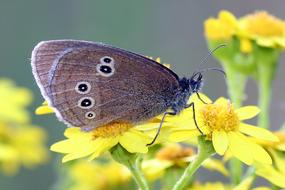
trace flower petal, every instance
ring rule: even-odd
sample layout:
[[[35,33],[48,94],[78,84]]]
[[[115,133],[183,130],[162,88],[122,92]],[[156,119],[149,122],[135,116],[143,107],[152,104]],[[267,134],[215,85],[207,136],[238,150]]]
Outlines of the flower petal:
[[[199,136],[202,134],[196,129],[192,129],[194,130],[173,130],[171,134],[170,135],[170,140],[174,142],[179,142],[187,140],[191,138],[194,138]]]
[[[256,174],[266,179],[272,183],[280,187],[285,188],[285,179],[284,181],[285,176],[284,174],[280,172],[273,168],[273,166],[269,165],[263,165],[259,168],[257,168]]]
[[[228,147],[229,143],[228,134],[227,136],[226,132],[222,131],[215,131],[212,133],[212,137],[213,145],[216,151],[219,155],[224,155],[224,154]]]
[[[119,137],[114,137],[110,138],[98,138],[96,145],[94,145],[94,151],[90,157],[87,159],[90,161],[94,159],[102,154],[106,151],[110,149],[117,144],[118,144],[119,140]]]
[[[255,161],[265,164],[271,164],[272,160],[270,156],[267,151],[258,144],[257,144],[253,141],[252,141],[247,137],[240,133],[236,132],[232,132],[230,133],[230,137],[231,143],[230,141],[231,150],[236,157],[245,163],[249,165],[252,165],[254,160]]]
[[[234,155],[233,156],[240,160],[248,165],[251,165],[253,162],[253,157],[248,145],[248,143],[239,137],[239,135],[235,132],[230,132],[229,135],[230,142],[229,147],[230,152]]]
[[[223,105],[227,106],[230,102],[230,100],[223,97],[221,97],[217,99],[214,103],[214,104],[219,105]]]
[[[240,120],[244,120],[252,118],[256,116],[260,111],[260,109],[258,107],[254,106],[244,106],[246,107],[242,107],[235,110]]]
[[[72,138],[73,139],[92,139],[92,132],[85,132],[81,131],[81,129],[77,127],[69,127],[71,128],[67,128],[64,132],[64,136],[70,139]]]
[[[259,139],[261,139],[269,141],[277,142],[279,141],[278,137],[274,135],[274,134],[269,131],[265,129],[261,128],[251,125],[243,123],[241,123],[239,128],[240,132],[242,132],[243,133]]]
[[[225,176],[229,176],[229,173],[225,166],[225,164],[221,161],[217,159],[210,158],[206,160],[205,160],[202,165],[204,165],[202,166],[210,170],[217,171],[221,173]]]
[[[148,149],[147,145],[151,140],[148,136],[143,133],[138,131],[134,129],[130,129],[130,130],[126,132],[120,137],[119,142],[128,152],[133,153],[147,153]]]

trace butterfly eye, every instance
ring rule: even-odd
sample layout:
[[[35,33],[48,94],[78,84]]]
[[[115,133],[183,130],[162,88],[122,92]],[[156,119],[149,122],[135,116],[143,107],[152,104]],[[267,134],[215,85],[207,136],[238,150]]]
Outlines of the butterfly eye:
[[[81,82],[77,83],[77,84],[75,88],[76,92],[78,92],[80,94],[86,94],[90,92],[91,88],[91,87],[90,83],[86,82]]]
[[[90,119],[92,119],[96,117],[96,115],[93,111],[89,111],[91,112],[87,112],[85,115],[85,118]]]
[[[78,102],[78,106],[83,109],[88,109],[94,106],[95,102],[93,98],[89,97],[85,97],[81,98]]]
[[[114,62],[113,58],[112,58],[108,56],[105,56],[100,59],[101,64],[107,63],[108,64],[113,63]]]

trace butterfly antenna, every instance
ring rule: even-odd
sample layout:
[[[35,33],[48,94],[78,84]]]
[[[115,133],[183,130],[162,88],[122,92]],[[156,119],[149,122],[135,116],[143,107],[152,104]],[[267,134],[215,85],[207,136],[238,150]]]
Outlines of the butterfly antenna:
[[[201,65],[205,63],[206,63],[206,62],[213,54],[213,53],[219,49],[227,46],[227,44],[221,44],[219,45],[215,48],[209,52],[208,53],[202,60],[200,64]]]
[[[226,75],[225,71],[219,68],[213,67],[214,68],[209,68],[203,69],[197,72],[198,73],[202,74],[203,73],[210,71],[216,71],[222,73],[220,74],[224,74],[223,75],[226,79]]]

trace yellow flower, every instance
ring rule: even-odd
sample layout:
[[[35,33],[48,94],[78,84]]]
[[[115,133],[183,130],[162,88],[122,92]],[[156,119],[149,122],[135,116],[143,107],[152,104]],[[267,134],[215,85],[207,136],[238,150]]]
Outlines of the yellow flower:
[[[235,34],[237,26],[237,21],[234,15],[228,11],[223,10],[223,11],[220,12],[217,19],[213,18],[210,18],[206,20],[204,24],[205,30],[205,35],[208,39],[213,40],[228,40]]]
[[[148,149],[147,144],[153,139],[144,133],[144,132],[133,125],[128,123],[113,122],[104,126],[99,127],[89,132],[84,132],[77,128],[67,128],[64,135],[69,139],[67,139],[56,143],[51,146],[51,150],[59,153],[67,154],[62,161],[65,162],[83,157],[89,156],[90,161],[91,160],[99,156],[111,148],[118,144],[122,145],[128,152],[133,153],[147,153]]]
[[[26,106],[30,104],[32,99],[31,91],[27,90],[29,89],[16,87],[13,83],[13,82],[7,79],[0,79],[0,110],[0,120],[2,121],[9,122],[26,123],[30,121],[30,119],[28,111],[26,110]]]
[[[69,190],[86,190],[105,189],[109,189],[123,185],[128,183],[131,178],[131,175],[127,168],[115,162],[110,161],[102,163],[98,162],[91,162],[80,160],[71,165],[68,169],[72,182],[73,182]]]
[[[9,126],[0,124],[0,138],[3,142],[0,141],[0,166],[6,174],[15,174],[18,170],[21,165],[30,168],[46,162],[48,157],[46,148],[44,144],[46,138],[45,134],[43,130],[39,128],[31,126]]]
[[[175,143],[176,144],[169,144],[164,147],[157,152],[155,158],[149,160],[143,161],[142,166],[142,168],[145,174],[149,179],[154,180],[161,177],[164,173],[166,169],[173,167],[178,167],[183,168],[190,164],[188,162],[192,162],[196,155],[195,154],[193,149],[189,147],[185,147]],[[228,171],[227,170],[221,162],[215,159],[208,159],[203,163],[202,167],[203,166],[207,169],[217,171],[221,173],[226,176],[228,175]]]
[[[0,112],[0,169],[6,174],[11,175],[16,173],[19,169],[21,165],[25,166],[30,168],[43,163],[48,159],[47,151],[44,145],[45,139],[45,132],[41,129],[33,126],[29,123],[30,119],[29,114],[25,107],[31,103],[31,93],[28,89],[24,88],[19,88],[15,86],[12,82],[6,79],[5,80],[1,79],[0,82],[0,103],[1,107]]]
[[[260,164],[256,164],[256,173],[257,175],[262,177],[274,184],[280,187],[285,188],[285,183],[284,178],[285,180],[285,162],[284,155],[285,151],[284,147],[285,143],[285,133],[281,132],[275,132],[276,136],[278,136],[280,141],[279,142],[275,142],[257,141],[258,142],[264,146],[265,148],[270,154],[273,159],[273,165]]]
[[[265,11],[259,11],[255,13],[247,15],[239,20],[239,32],[238,36],[254,40],[256,41],[258,45],[268,47],[279,47],[284,48],[285,46],[285,22],[282,20],[275,17],[271,15]]]
[[[248,137],[250,136],[267,141],[278,141],[278,138],[270,132],[264,129],[244,123],[243,121],[251,118],[258,114],[259,110],[256,106],[248,106],[237,109],[234,109],[233,105],[229,101],[224,98],[220,98],[213,103],[210,103],[210,100],[204,96],[202,98],[211,104],[204,104],[198,99],[196,95],[193,95],[189,100],[195,102],[196,118],[199,126],[208,139],[212,141],[214,148],[219,155],[224,155],[225,153],[229,153],[243,162],[249,165],[253,164],[255,161],[258,162],[271,164],[272,162],[271,158],[267,152],[257,143]],[[191,109],[183,111],[185,112],[182,117],[178,116],[176,119],[168,118],[168,122],[175,122],[172,124],[177,126],[177,129],[173,130],[170,138],[174,141],[183,141],[201,135],[194,124],[194,122],[185,125],[185,120],[193,115]]]

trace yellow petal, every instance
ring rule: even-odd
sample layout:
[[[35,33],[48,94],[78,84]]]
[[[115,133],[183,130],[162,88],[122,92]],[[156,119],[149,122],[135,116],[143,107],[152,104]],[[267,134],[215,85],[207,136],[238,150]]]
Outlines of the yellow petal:
[[[254,106],[247,106],[243,107],[236,109],[236,112],[240,120],[244,120],[252,118],[256,116],[260,111],[260,109],[258,107]]]
[[[247,148],[253,158],[254,161],[256,161],[260,163],[267,164],[271,164],[272,162],[272,160],[270,156],[266,150],[261,146],[254,141],[252,141],[252,140],[241,133],[236,133],[239,138],[247,144]]]
[[[229,143],[228,134],[227,136],[226,132],[222,131],[215,131],[212,133],[212,137],[213,145],[216,151],[219,155],[224,155],[224,154],[228,147]]]
[[[279,141],[278,137],[274,135],[274,134],[269,131],[265,129],[261,128],[251,125],[243,123],[241,123],[239,127],[240,132],[244,133],[245,134],[249,135],[256,138],[265,140],[270,141],[277,142]]]
[[[174,142],[179,142],[187,140],[191,138],[195,138],[201,135],[201,133],[196,129],[192,129],[194,130],[173,130],[171,134],[170,135],[170,140]]]
[[[218,98],[214,103],[214,104],[220,105],[224,105],[227,106],[229,104],[230,100],[223,97]]]
[[[126,132],[120,137],[119,142],[128,152],[133,153],[147,153],[148,149],[147,144],[153,139],[151,139],[146,135],[134,129],[130,129],[130,130]]]
[[[247,142],[240,138],[238,134],[234,132],[230,132],[229,135],[230,142],[229,147],[230,152],[234,155],[233,156],[240,160],[248,165],[251,165],[253,162],[253,157],[250,149]]]
[[[113,137],[109,138],[98,138],[98,140],[95,146],[95,143],[94,146],[94,151],[90,157],[87,159],[90,161],[94,159],[102,154],[106,151],[110,149],[115,146],[115,145],[119,143],[119,137]]]
[[[77,146],[77,142],[69,140],[70,139],[65,139],[67,140],[60,141],[51,145],[50,150],[55,152],[64,153],[69,153],[73,151],[75,146]]]
[[[272,151],[274,150],[270,151],[271,154],[273,158],[275,166],[277,166],[275,167],[279,169],[278,170],[284,173],[285,176],[285,164],[284,153],[279,151]]]
[[[251,176],[245,179],[239,184],[234,188],[232,189],[235,190],[249,190],[254,180],[254,178],[255,177]]]
[[[86,132],[80,131],[82,130],[78,127],[69,127],[71,128],[67,128],[64,133],[64,136],[68,138],[71,138],[76,139],[74,138],[81,139],[92,139],[92,132]]]
[[[226,176],[230,175],[229,174],[228,170],[226,168],[224,163],[219,160],[210,158],[210,159],[205,160],[202,165],[207,169],[217,171],[221,173]]]
[[[44,105],[39,107],[38,107],[35,112],[36,115],[42,115],[47,114],[54,113],[54,112],[53,108],[50,107],[46,105]]]
[[[142,167],[143,172],[147,178],[147,179],[154,180],[155,180],[162,176],[165,170],[166,169],[174,164],[173,162],[167,160],[163,160],[154,159],[150,160],[144,161],[143,160]]]
[[[266,164],[272,164],[272,159],[268,153],[264,148],[257,144],[253,143],[250,144],[251,148],[251,151],[254,157],[254,160],[261,163]]]
[[[272,183],[280,187],[285,188],[285,175],[281,173],[274,169],[271,165],[266,165],[268,166],[262,166],[257,169],[256,173],[257,175],[262,177],[266,179]]]

